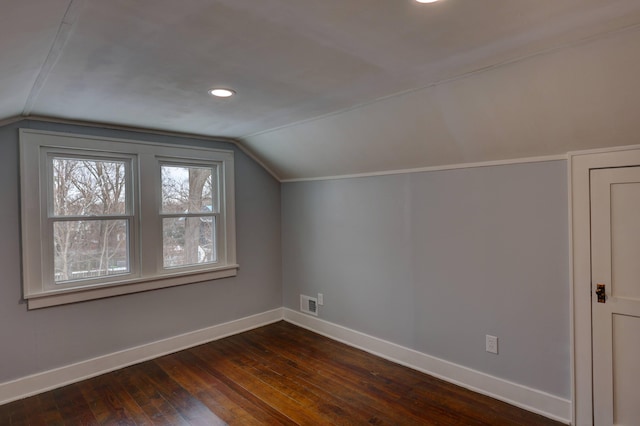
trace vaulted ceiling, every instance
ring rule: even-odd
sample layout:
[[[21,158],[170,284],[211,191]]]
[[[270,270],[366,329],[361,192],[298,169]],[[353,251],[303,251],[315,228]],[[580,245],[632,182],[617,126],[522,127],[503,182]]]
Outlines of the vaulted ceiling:
[[[640,0],[444,0],[429,4],[401,0],[0,0],[0,119],[22,116],[39,116],[232,138],[256,155],[281,179],[297,179],[558,154],[571,150],[638,143],[640,100]],[[206,90],[215,86],[233,87],[238,95],[228,99],[212,99]]]

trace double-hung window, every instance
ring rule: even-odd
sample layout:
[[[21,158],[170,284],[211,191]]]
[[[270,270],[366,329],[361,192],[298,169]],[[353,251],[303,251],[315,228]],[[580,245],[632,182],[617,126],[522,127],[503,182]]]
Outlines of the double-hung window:
[[[27,130],[20,131],[23,266],[23,292],[30,309],[228,277],[236,275],[233,170],[233,151],[147,143]]]
[[[44,148],[42,153],[46,162],[46,170],[42,177],[42,183],[45,187],[46,205],[42,206],[42,220],[45,224],[42,241],[48,241],[41,248],[49,261],[44,266],[45,277],[51,277],[51,287],[59,289],[73,287],[82,282],[107,282],[117,280],[137,270],[137,262],[130,257],[135,251],[136,219],[132,196],[134,181],[134,157],[102,155],[77,150]]]
[[[163,236],[163,268],[173,268],[194,267],[200,265],[208,265],[216,262],[218,250],[216,242],[222,240],[217,234],[219,219],[219,208],[218,191],[214,191],[217,181],[217,166],[190,162],[178,162],[170,160],[161,162],[162,198],[161,212]]]

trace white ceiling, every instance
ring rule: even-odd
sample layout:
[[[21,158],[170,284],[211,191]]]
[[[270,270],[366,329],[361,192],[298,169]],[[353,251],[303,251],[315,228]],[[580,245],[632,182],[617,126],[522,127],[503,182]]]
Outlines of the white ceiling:
[[[0,119],[23,115],[42,116],[233,138],[257,155],[280,179],[296,179],[556,154],[578,149],[638,143],[640,124],[635,112],[640,110],[640,0],[445,0],[427,5],[408,0],[137,0],[0,0]],[[205,92],[212,86],[233,87],[238,96],[224,100],[213,99]]]

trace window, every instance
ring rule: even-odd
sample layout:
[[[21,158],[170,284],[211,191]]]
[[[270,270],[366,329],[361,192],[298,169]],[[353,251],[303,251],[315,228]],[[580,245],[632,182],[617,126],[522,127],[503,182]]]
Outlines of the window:
[[[60,286],[96,277],[104,278],[115,275],[125,275],[131,272],[131,243],[130,230],[134,228],[133,208],[130,195],[132,179],[131,167],[132,159],[124,157],[105,158],[80,152],[60,149],[52,151],[43,148],[43,153],[47,153],[46,162],[47,168],[43,183],[47,190],[47,214],[43,217],[46,222],[46,229],[50,229],[53,244],[44,249],[53,249],[53,282]]]
[[[163,163],[161,167],[162,189],[162,206],[161,211],[163,235],[163,268],[176,268],[201,264],[215,263],[217,259],[216,234],[216,226],[219,213],[217,195],[214,189],[216,185],[216,167],[201,165],[173,163]]]
[[[228,151],[186,147],[24,130],[20,130],[23,265],[23,290],[30,309],[222,278],[236,275],[233,170],[233,153]]]

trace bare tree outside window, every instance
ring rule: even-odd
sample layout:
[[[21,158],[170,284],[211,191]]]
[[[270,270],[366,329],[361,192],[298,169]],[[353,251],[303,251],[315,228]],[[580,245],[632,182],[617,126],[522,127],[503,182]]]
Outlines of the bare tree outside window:
[[[234,150],[202,148],[172,143],[149,142],[19,129],[20,166],[21,227],[23,295],[30,309],[66,304],[236,276],[239,268],[236,261]]]
[[[85,278],[117,274],[129,272],[128,240],[129,235],[127,215],[126,194],[126,163],[121,161],[90,159],[62,158],[57,157],[52,159],[52,212],[53,222],[55,282],[62,282]]]
[[[215,167],[188,166],[178,165],[163,165],[161,169],[162,183],[163,261],[164,268],[178,267],[216,262],[217,258],[215,239],[216,219],[219,207],[215,189],[217,185]]]

